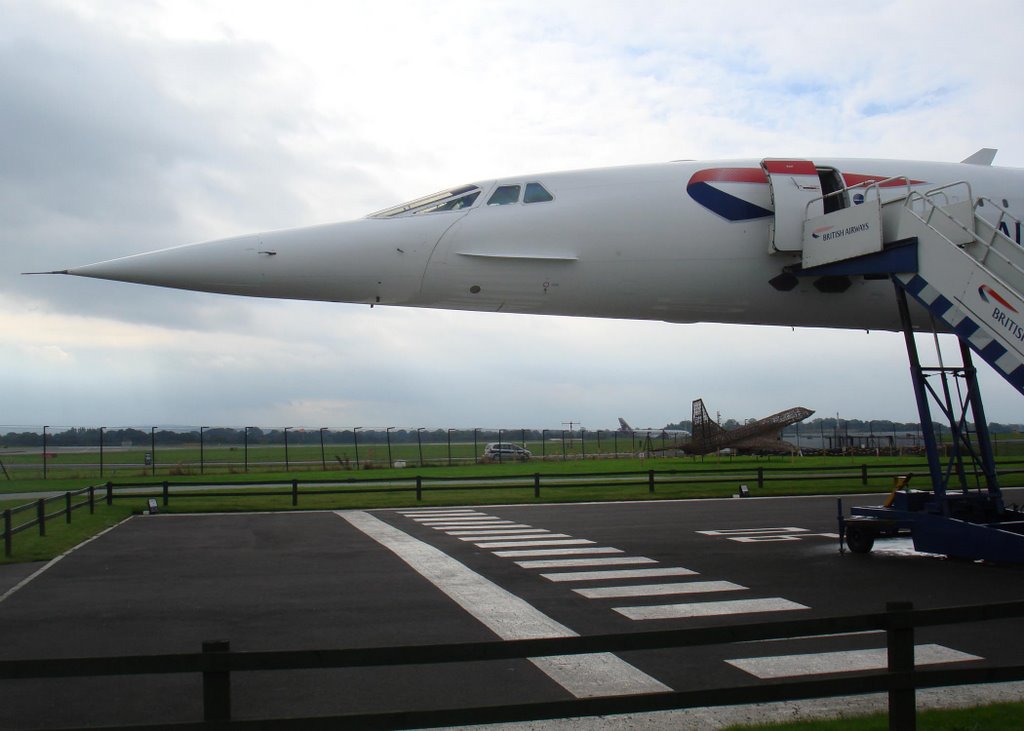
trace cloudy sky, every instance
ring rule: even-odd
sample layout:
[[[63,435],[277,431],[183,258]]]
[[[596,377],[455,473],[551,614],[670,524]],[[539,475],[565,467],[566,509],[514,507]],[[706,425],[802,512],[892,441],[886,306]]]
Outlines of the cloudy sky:
[[[256,231],[348,219],[451,185],[517,173],[694,158],[852,156],[959,160],[983,146],[999,147],[998,165],[1024,166],[1021,131],[1024,5],[1013,0],[861,2],[828,8],[818,2],[493,1],[336,3],[193,0],[0,0],[0,376],[0,432],[16,426],[240,425],[320,427],[557,427],[570,420],[592,429],[613,428],[619,415],[641,428],[685,419],[698,396],[725,419],[759,417],[797,404],[843,418],[916,420],[902,340],[896,334],[531,317],[233,298],[66,277],[24,277],[21,272],[59,269],[158,248]],[[979,361],[990,420],[1024,423],[1020,397]]]

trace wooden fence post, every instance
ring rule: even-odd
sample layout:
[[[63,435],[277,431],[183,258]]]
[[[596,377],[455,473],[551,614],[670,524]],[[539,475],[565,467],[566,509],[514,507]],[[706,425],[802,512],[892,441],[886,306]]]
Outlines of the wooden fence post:
[[[887,631],[888,673],[913,673],[915,661],[914,656],[914,629],[905,616],[914,608],[912,602],[888,602],[885,607],[889,617]],[[915,688],[911,682],[904,680],[890,685],[888,695],[889,731],[915,731],[916,725]]]
[[[297,506],[298,502],[298,480],[293,478],[292,483],[292,507]]]
[[[653,469],[648,471],[648,489],[650,494],[653,494],[655,491],[655,473]]]
[[[4,544],[5,556],[10,557],[12,554],[12,513],[10,509],[4,509]]]
[[[65,502],[66,524],[70,525],[72,521],[72,499],[70,491],[66,491],[65,496]]]
[[[535,499],[540,497],[540,487],[541,477],[540,473],[534,473],[534,495]]]
[[[46,518],[45,511],[45,499],[39,499],[37,503],[37,520],[39,528],[39,536],[44,537],[46,536],[45,527],[45,522]]]
[[[203,704],[205,721],[226,721],[231,719],[231,696],[230,671],[226,668],[225,657],[230,651],[230,643],[226,641],[204,641],[201,646],[204,657],[203,684]]]

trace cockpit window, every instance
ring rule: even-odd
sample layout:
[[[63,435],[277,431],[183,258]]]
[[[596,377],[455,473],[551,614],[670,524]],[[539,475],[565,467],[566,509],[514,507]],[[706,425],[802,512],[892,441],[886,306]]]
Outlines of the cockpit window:
[[[521,187],[520,185],[505,185],[497,188],[487,201],[487,206],[498,205],[505,205],[517,203],[519,198],[519,194]]]
[[[468,185],[439,192],[371,214],[367,218],[390,218],[402,216],[457,210],[470,207],[475,202],[481,191],[476,185]]]
[[[524,196],[524,203],[546,202],[553,200],[553,196],[538,182],[531,182],[526,184]]]

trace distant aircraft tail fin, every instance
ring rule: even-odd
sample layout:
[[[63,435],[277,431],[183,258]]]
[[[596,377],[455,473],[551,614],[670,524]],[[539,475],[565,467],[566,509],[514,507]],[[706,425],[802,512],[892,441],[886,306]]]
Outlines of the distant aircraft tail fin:
[[[983,148],[961,161],[961,163],[987,166],[991,165],[997,152],[997,149],[991,148]]]

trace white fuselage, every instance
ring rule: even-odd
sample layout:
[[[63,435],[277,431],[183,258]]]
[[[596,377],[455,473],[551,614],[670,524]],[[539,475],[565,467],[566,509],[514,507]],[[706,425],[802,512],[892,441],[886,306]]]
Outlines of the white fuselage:
[[[403,207],[355,221],[251,235],[147,253],[67,270],[69,274],[236,295],[467,310],[695,322],[741,323],[894,330],[898,323],[891,282],[853,277],[843,292],[821,292],[808,277],[786,292],[768,283],[800,259],[800,253],[769,253],[769,236],[777,214],[768,180],[759,178],[760,159],[669,163],[531,175],[476,183],[477,193],[465,207]],[[860,159],[815,159],[817,166],[835,169],[849,180],[909,176],[921,189],[967,179],[974,195],[997,199],[1019,215],[1024,193],[1024,170],[979,165]],[[538,182],[550,199],[487,204],[493,195]]]

